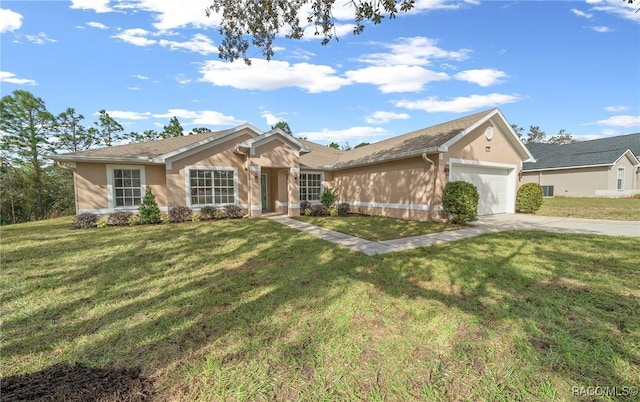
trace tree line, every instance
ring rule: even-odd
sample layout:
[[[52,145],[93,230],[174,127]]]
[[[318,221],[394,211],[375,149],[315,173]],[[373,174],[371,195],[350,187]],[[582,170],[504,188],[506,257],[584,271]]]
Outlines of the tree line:
[[[75,206],[72,170],[53,163],[48,159],[48,155],[87,150],[92,148],[167,138],[185,135],[184,129],[176,117],[171,118],[168,124],[164,126],[162,131],[148,130],[141,133],[133,131],[126,133],[123,126],[104,109],[97,112],[97,120],[88,126],[83,125],[84,116],[71,107],[56,115],[50,112],[42,99],[25,90],[18,90],[0,99],[0,224],[19,223],[75,213]],[[189,134],[211,131],[203,126],[192,130]]]
[[[526,143],[538,143],[561,144],[568,144],[578,142],[571,133],[567,133],[565,129],[561,129],[556,135],[549,136],[538,126],[531,125],[528,131],[525,134],[525,129],[516,124],[511,124],[511,127],[521,140]]]

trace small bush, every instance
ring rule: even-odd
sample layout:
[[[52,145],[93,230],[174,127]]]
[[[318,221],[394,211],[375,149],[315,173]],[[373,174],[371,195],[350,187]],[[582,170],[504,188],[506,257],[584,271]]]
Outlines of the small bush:
[[[72,225],[72,228],[77,229],[85,229],[92,228],[97,226],[98,218],[97,214],[89,213],[84,213],[77,215]]]
[[[216,215],[217,210],[215,207],[211,206],[206,206],[200,209],[200,217],[202,220],[213,219],[215,218],[215,213]]]
[[[640,199],[640,193],[636,193],[633,197],[635,199]]]
[[[515,208],[517,212],[534,213],[539,210],[543,202],[543,189],[538,183],[525,183],[518,190],[516,200],[516,204]]]
[[[192,222],[200,222],[201,220],[201,215],[198,213],[193,213],[191,218],[192,220]]]
[[[332,205],[329,209],[329,215],[332,217],[337,217],[338,215],[338,210],[336,206],[334,205]]]
[[[318,205],[313,205],[311,208],[311,216],[329,216],[329,208],[322,204],[316,204]]]
[[[101,218],[97,220],[96,227],[99,228],[105,228],[107,225],[106,221],[103,219]]]
[[[131,226],[135,226],[139,224],[141,224],[139,215],[135,214],[133,214],[129,219],[128,223],[130,227]]]
[[[305,211],[306,209],[310,209],[311,207],[311,203],[309,201],[305,200],[304,200],[300,202],[300,209],[301,211]]]
[[[230,205],[225,205],[223,208],[224,214],[229,218],[233,219],[242,218],[243,214],[242,208],[241,207],[237,205],[229,204]]]
[[[478,191],[474,185],[470,183],[461,181],[454,181],[446,183],[443,193],[443,206],[444,212],[448,215],[450,223],[459,224],[465,224],[477,219],[477,209],[479,197]]]
[[[339,216],[345,216],[349,214],[350,208],[350,204],[345,202],[344,202],[337,205],[337,212]]]
[[[304,216],[311,216],[312,212],[311,208],[305,208],[303,211]]]
[[[169,209],[169,221],[173,223],[174,222],[184,222],[191,221],[192,211],[191,209],[185,206],[177,206]]]
[[[335,201],[337,197],[337,189],[335,189],[325,188],[320,196],[320,200],[321,204],[328,208],[335,203]]]
[[[160,223],[162,224],[166,224],[170,223],[170,221],[168,213],[161,213],[160,218]]]
[[[213,218],[217,220],[218,220],[223,218],[223,212],[218,209],[216,209],[213,215]]]
[[[127,211],[118,211],[109,215],[107,219],[107,224],[111,226],[125,226],[129,225],[130,220],[134,213]]]
[[[145,194],[138,208],[139,212],[138,220],[140,224],[152,224],[159,223],[161,219],[160,214],[160,210],[156,200],[155,196],[152,191],[150,186],[146,186]]]

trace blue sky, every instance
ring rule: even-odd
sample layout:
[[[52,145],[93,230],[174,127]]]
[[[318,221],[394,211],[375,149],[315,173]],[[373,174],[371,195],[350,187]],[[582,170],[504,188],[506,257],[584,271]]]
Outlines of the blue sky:
[[[87,127],[97,120],[97,111],[104,108],[129,131],[159,130],[175,115],[186,130],[202,126],[217,130],[248,122],[265,131],[279,120],[287,121],[295,134],[323,144],[373,142],[498,106],[510,122],[525,127],[538,125],[551,136],[563,129],[581,139],[640,132],[640,11],[620,0],[556,1],[483,1],[449,2],[444,0],[418,1],[413,12],[377,26],[368,26],[362,35],[353,37],[349,9],[336,9],[338,40],[324,46],[312,35],[301,41],[278,39],[275,57],[267,63],[256,50],[251,68],[240,61],[231,63],[218,59],[217,46],[221,40],[216,28],[217,19],[204,16],[208,0],[122,0],[20,1],[4,0],[0,6],[0,28],[1,38],[0,93],[3,97],[20,88],[42,98],[50,111],[56,114],[71,106],[84,115]]]

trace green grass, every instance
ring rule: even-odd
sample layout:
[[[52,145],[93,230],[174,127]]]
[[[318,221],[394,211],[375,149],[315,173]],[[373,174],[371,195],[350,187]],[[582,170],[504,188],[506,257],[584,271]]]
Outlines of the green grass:
[[[262,219],[71,231],[69,218],[1,228],[2,276],[2,377],[38,371],[60,362],[78,362],[97,367],[139,367],[156,382],[158,400],[572,400],[571,387],[640,385],[640,242],[633,238],[522,232],[492,234],[438,246],[369,257]]]
[[[640,220],[640,199],[626,198],[584,198],[562,197],[555,197],[553,198],[545,198],[542,206],[537,215],[581,218],[596,219],[623,220]]]
[[[293,218],[301,221],[353,236],[373,241],[382,241],[408,237],[458,229],[461,227],[444,223],[411,221],[377,216],[363,216],[353,215],[346,217],[320,217],[302,216]]]

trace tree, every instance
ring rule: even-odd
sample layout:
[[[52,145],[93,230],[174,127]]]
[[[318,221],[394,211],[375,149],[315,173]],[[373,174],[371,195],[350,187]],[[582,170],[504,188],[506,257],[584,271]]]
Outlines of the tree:
[[[532,126],[534,125],[530,126],[529,132],[527,135],[527,143],[545,143],[547,140],[547,136],[545,132],[541,130],[539,126]]]
[[[15,90],[12,95],[7,95],[0,100],[0,131],[4,134],[0,139],[0,148],[3,152],[3,157],[5,164],[10,165],[16,164],[27,166],[28,170],[26,176],[26,186],[23,190],[33,195],[35,206],[34,216],[36,220],[46,218],[44,205],[43,176],[44,159],[47,154],[54,153],[54,149],[50,141],[55,132],[55,118],[47,109],[43,100],[24,90]]]
[[[355,149],[368,145],[370,145],[370,143],[366,142],[361,142],[361,143],[355,146],[354,145],[354,149]]]
[[[335,142],[332,142],[328,145],[327,146],[334,149],[338,149],[338,150],[340,149],[340,145],[339,144]]]
[[[170,119],[169,126],[165,125],[161,134],[160,132],[160,138],[170,138],[175,137],[184,136],[184,130],[177,118],[175,116]]]
[[[573,138],[572,134],[568,133],[563,129],[561,129],[558,134],[549,138],[548,143],[553,144],[569,144],[577,142],[577,140]]]
[[[139,223],[144,224],[150,224],[159,223],[161,220],[161,213],[154,194],[150,186],[146,186],[145,194],[138,208],[139,210]]]
[[[98,122],[93,123],[97,126],[98,142],[103,144],[107,146],[112,146],[114,142],[120,141],[123,137],[122,138],[122,133],[124,130],[123,126],[114,119],[103,109],[99,111],[99,115]]]
[[[286,121],[280,121],[270,127],[272,128],[270,129],[279,129],[286,133],[290,135],[293,135],[290,127]]]
[[[204,127],[198,127],[192,129],[189,134],[196,134],[209,132],[213,131],[208,128]]]
[[[76,114],[75,108],[68,108],[58,115],[55,128],[57,133],[58,140],[57,147],[70,152],[75,152],[89,149],[96,141],[94,130],[89,131],[80,123],[85,117],[81,114]]]
[[[351,150],[352,148],[348,142],[349,141],[345,141],[344,145],[340,146],[340,150],[345,151]]]
[[[300,24],[301,10],[309,10],[305,21],[315,27],[315,35],[323,36],[322,45],[328,44],[335,35],[334,0],[299,0],[295,1],[285,0],[257,1],[253,0],[211,0],[212,4],[204,11],[208,17],[215,13],[220,14],[221,19],[219,31],[222,36],[222,41],[219,47],[219,58],[232,61],[242,57],[246,64],[251,64],[247,54],[251,44],[259,49],[268,61],[274,55],[273,44],[276,37],[282,32],[287,39],[302,39],[305,27]],[[355,25],[353,31],[354,35],[362,34],[367,20],[379,25],[385,17],[392,19],[400,12],[407,12],[413,8],[415,0],[348,0],[347,4],[353,7]],[[339,7],[344,6],[339,2]]]
[[[524,132],[524,128],[516,124],[511,124],[511,127],[520,139],[522,139]]]

